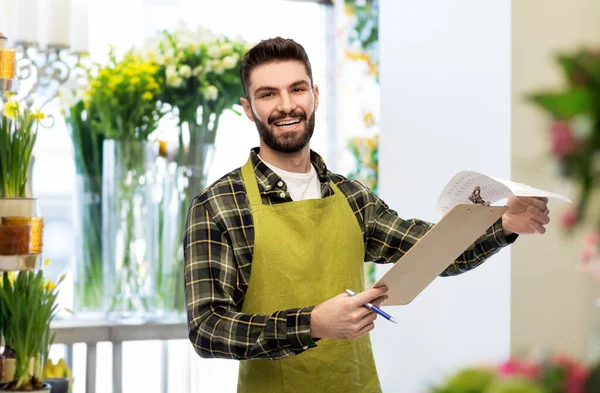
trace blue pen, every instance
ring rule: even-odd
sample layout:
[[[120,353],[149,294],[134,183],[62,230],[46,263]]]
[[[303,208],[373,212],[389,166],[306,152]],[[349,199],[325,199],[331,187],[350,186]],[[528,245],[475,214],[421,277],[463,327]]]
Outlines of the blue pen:
[[[375,312],[383,317],[388,320],[392,322],[397,324],[398,323],[393,317],[386,313],[376,306],[370,303],[367,303],[362,306],[370,310]],[[356,296],[356,293],[348,289],[346,289],[346,293],[351,296]]]

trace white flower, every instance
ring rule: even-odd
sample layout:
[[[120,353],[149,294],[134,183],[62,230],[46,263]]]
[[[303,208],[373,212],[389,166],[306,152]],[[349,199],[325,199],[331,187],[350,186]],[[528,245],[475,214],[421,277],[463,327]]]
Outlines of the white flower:
[[[218,89],[214,86],[210,85],[204,89],[204,94],[206,99],[211,100],[216,100],[218,96]]]
[[[197,77],[202,74],[203,70],[203,67],[200,65],[193,69],[192,74]]]
[[[87,85],[82,85],[81,82],[76,79],[73,79],[66,82],[61,88],[59,93],[60,99],[61,108],[68,114],[70,107],[76,104],[80,101],[84,99],[87,89]]]
[[[176,75],[167,76],[167,77],[166,81],[168,86],[172,87],[177,88],[181,87],[183,85],[184,81],[179,75],[175,74]]]
[[[213,72],[220,75],[221,74],[223,74],[225,70],[225,67],[222,61],[220,61],[215,65],[213,67]]]
[[[175,50],[171,47],[167,47],[164,52],[164,56],[167,58],[171,58],[175,57]]]
[[[233,50],[233,46],[230,43],[226,42],[221,45],[221,55],[226,55],[230,54]]]
[[[571,124],[574,136],[579,140],[585,140],[589,139],[592,134],[594,125],[593,120],[591,117],[585,115],[581,115],[576,117],[571,120]]]
[[[221,50],[219,46],[217,45],[213,45],[209,47],[207,51],[207,55],[212,58],[216,59],[221,57]]]
[[[192,75],[192,71],[190,66],[188,65],[182,65],[179,69],[179,73],[182,77],[187,79],[188,78]]]
[[[230,69],[235,68],[237,64],[239,59],[239,55],[237,54],[232,54],[234,55],[225,56],[227,57],[223,58],[222,63],[225,69]]]
[[[176,67],[173,65],[168,65],[166,68],[166,77],[167,79],[175,77],[179,76],[178,75]]]
[[[162,66],[163,65],[167,64],[166,62],[166,58],[162,55],[158,54],[160,55],[156,55],[155,60],[157,64]]]

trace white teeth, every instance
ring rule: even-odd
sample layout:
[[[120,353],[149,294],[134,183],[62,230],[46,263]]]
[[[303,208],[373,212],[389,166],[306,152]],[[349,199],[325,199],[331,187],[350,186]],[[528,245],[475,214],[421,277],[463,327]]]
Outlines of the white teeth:
[[[275,123],[276,126],[288,126],[296,124],[300,122],[300,121],[298,118],[297,120],[293,120],[281,122],[279,123]]]

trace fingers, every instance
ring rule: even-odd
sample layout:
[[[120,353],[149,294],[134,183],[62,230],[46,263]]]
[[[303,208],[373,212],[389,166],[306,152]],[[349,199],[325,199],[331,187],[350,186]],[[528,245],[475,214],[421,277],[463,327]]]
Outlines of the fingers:
[[[546,212],[547,208],[543,211],[537,209],[532,206],[528,207],[528,211],[530,215],[534,220],[543,225],[549,224],[550,220],[550,219],[547,213]]]
[[[544,197],[519,197],[519,202],[520,202],[526,205],[535,207],[536,208],[542,212],[546,212],[547,206],[548,198]]]
[[[370,312],[360,320],[360,326],[363,326],[370,323],[375,321],[378,315],[378,314],[372,311],[368,311]]]
[[[547,231],[546,230],[543,225],[542,225],[538,222],[535,220],[531,219],[529,220],[529,224],[537,233],[542,234],[543,234]]]
[[[355,337],[359,337],[373,330],[375,326],[373,321],[364,326],[357,332],[357,336]]]
[[[371,302],[372,304],[378,307],[380,307],[388,297],[387,293],[386,295],[381,296],[377,298]]]
[[[360,293],[353,297],[354,305],[361,306],[367,303],[371,303],[376,299],[384,295],[388,292],[388,288],[384,286],[382,287],[372,288]]]

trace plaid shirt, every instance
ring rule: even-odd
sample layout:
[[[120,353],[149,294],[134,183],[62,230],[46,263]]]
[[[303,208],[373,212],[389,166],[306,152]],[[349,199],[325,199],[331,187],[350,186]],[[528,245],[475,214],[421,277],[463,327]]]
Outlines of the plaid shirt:
[[[200,356],[243,360],[252,358],[279,359],[302,352],[317,345],[310,334],[310,316],[315,304],[299,309],[280,310],[270,315],[251,315],[240,312],[248,286],[251,270],[254,240],[253,217],[239,167],[215,182],[193,200],[188,215],[184,243],[185,275],[189,338]],[[311,161],[318,173],[323,199],[333,194],[328,181],[334,182],[345,195],[362,229],[366,261],[381,263],[396,263],[434,224],[415,219],[406,220],[401,218],[365,186],[358,182],[328,171],[322,158],[311,150]],[[517,235],[504,236],[500,219],[474,244],[443,272],[442,276],[456,275],[477,267],[488,258],[516,239]],[[253,149],[250,154],[263,204],[292,202],[284,181],[260,160],[257,149]]]

